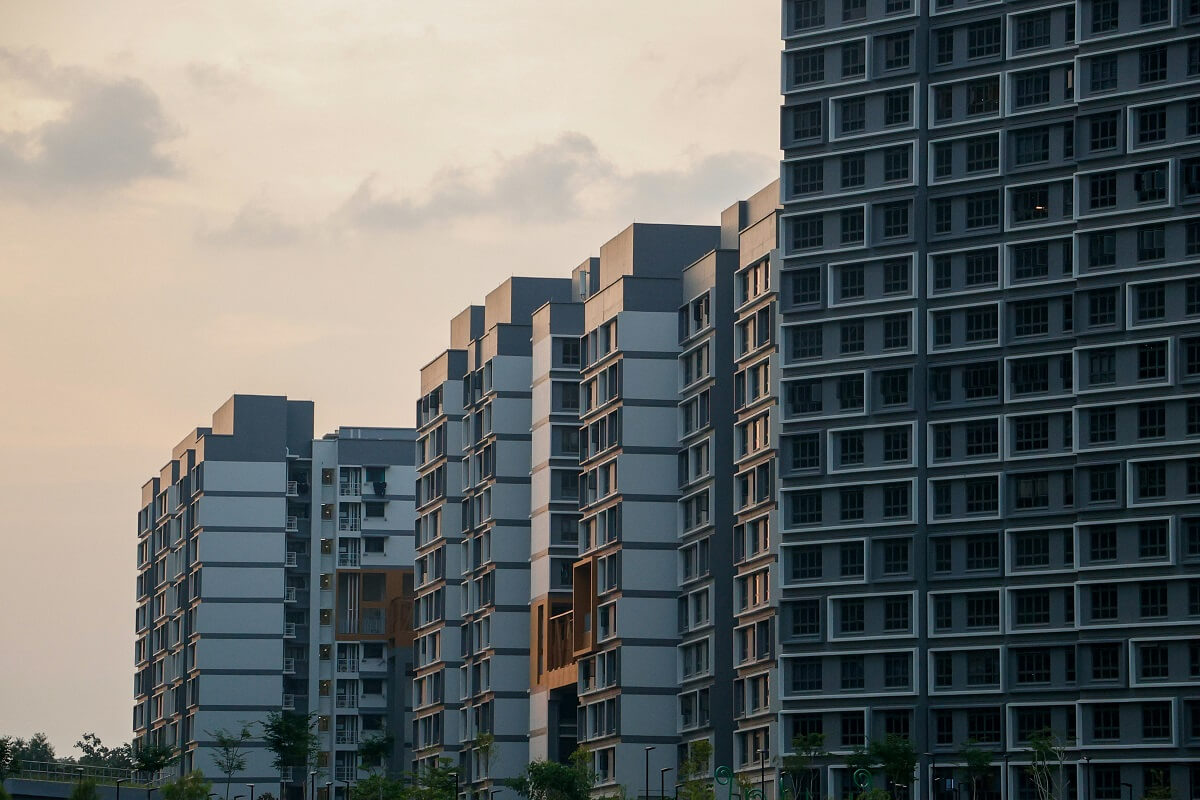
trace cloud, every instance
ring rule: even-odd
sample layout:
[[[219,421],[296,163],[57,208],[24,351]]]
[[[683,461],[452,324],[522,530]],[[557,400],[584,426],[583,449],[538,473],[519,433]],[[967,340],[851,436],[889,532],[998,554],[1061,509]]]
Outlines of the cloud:
[[[196,233],[197,240],[205,244],[220,246],[234,246],[258,248],[265,248],[285,246],[296,243],[302,236],[302,229],[298,226],[286,222],[281,216],[258,201],[250,201],[242,207],[227,226],[215,229],[202,228]]]
[[[71,67],[57,67],[42,53],[18,53],[0,48],[0,81],[19,83],[42,98],[62,101],[62,115],[24,131],[0,130],[0,189],[7,185],[28,195],[57,194],[74,190],[103,190],[116,188],[143,178],[169,176],[179,171],[170,158],[161,151],[162,145],[178,132],[165,116],[157,96],[142,82],[128,78],[112,79]]]
[[[777,177],[776,159],[737,151],[709,155],[679,169],[622,172],[585,134],[569,132],[515,156],[500,159],[492,176],[482,179],[462,167],[442,171],[422,196],[396,196],[380,190],[378,174],[366,177],[332,217],[335,222],[361,229],[408,230],[431,224],[445,224],[468,218],[491,217],[518,223],[555,223],[590,215],[635,218],[660,217],[674,222],[698,214],[712,214]]]

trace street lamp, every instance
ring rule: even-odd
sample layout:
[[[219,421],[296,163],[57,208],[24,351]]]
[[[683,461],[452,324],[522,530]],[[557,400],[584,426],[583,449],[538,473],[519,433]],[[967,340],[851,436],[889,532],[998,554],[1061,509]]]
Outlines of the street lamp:
[[[116,800],[120,800],[120,792],[121,784],[129,779],[119,778],[115,779],[116,793]]]
[[[314,796],[315,794],[315,777],[318,773],[314,770],[309,772],[309,790],[307,800],[315,800]]]
[[[650,797],[649,792],[649,755],[652,750],[656,749],[655,746],[649,745],[644,747],[645,755],[645,793],[644,797],[648,799]]]
[[[249,788],[249,800],[255,800],[255,784],[251,783],[246,784]],[[116,799],[119,800],[119,798]]]
[[[333,793],[332,788],[333,784],[332,781],[326,781],[325,786],[327,791],[326,800],[333,800]]]
[[[660,769],[660,798],[665,798],[665,774],[671,771],[672,767],[664,767]]]
[[[1087,800],[1090,796],[1090,778],[1089,774],[1090,758],[1087,754],[1081,755],[1081,759],[1083,762],[1083,773],[1084,785],[1083,800]]]
[[[760,797],[765,800],[765,758],[768,752],[766,749],[759,749],[758,754],[760,762]]]

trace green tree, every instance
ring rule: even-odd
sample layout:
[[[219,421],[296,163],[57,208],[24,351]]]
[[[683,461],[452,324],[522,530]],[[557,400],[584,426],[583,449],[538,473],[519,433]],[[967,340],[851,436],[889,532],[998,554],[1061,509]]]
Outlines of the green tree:
[[[57,760],[54,748],[49,741],[45,733],[37,732],[28,740],[16,739],[17,759],[22,762],[53,762]]]
[[[437,764],[420,770],[411,776],[411,782],[409,788],[409,796],[411,800],[455,800],[458,786],[458,768],[451,759],[444,758],[439,760]]]
[[[918,758],[912,745],[908,738],[891,733],[881,741],[872,741],[867,749],[875,762],[879,763],[883,773],[893,787],[907,787],[911,785],[915,768],[918,762]]]
[[[689,743],[686,758],[679,764],[677,776],[681,783],[678,794],[682,800],[715,800],[715,788],[710,770],[713,751],[712,745],[706,738]]]
[[[213,763],[226,778],[225,800],[229,800],[229,794],[233,775],[246,769],[247,763],[247,757],[242,751],[243,747],[253,738],[247,726],[243,725],[237,735],[223,728],[206,732],[214,741],[216,745],[216,752],[213,758]]]
[[[1172,791],[1170,785],[1166,782],[1163,770],[1155,769],[1150,771],[1150,784],[1145,790],[1143,794],[1143,800],[1172,800]]]
[[[19,740],[8,736],[0,737],[0,788],[2,788],[3,779],[20,772],[21,767],[19,755]]]
[[[201,771],[196,770],[163,785],[161,790],[164,800],[207,800],[212,788],[211,782],[206,779]]]
[[[158,773],[177,761],[179,756],[173,746],[152,742],[145,742],[133,751],[132,764],[134,771],[142,773],[148,782]]]
[[[99,800],[99,795],[95,781],[90,779],[84,779],[75,783],[69,796],[69,800]]]
[[[1031,762],[1026,771],[1040,800],[1062,800],[1065,796],[1066,782],[1065,771],[1066,751],[1065,744],[1056,733],[1049,729],[1044,729],[1030,736]]]
[[[981,789],[986,788],[992,777],[993,753],[977,746],[973,740],[969,740],[959,755],[964,764],[963,771],[965,778],[971,789],[971,800],[976,800]]]
[[[569,764],[542,760],[531,762],[524,767],[520,776],[501,782],[528,800],[587,800],[595,782],[595,776],[590,769],[588,752],[578,749],[572,754]]]
[[[360,742],[358,750],[360,761],[359,769],[368,771],[371,775],[378,766],[386,775],[386,769],[394,748],[395,740],[389,732],[365,738]]]
[[[303,770],[316,763],[319,746],[318,738],[315,732],[316,713],[306,714],[288,711],[276,712],[268,712],[266,722],[260,723],[263,728],[263,739],[266,746],[273,754],[273,764],[276,769],[299,768]]]
[[[828,755],[824,750],[825,734],[820,732],[794,736],[792,740],[792,754],[782,758],[782,769],[788,775],[793,797],[802,800],[812,796],[815,790],[819,793],[819,772],[815,769],[817,760]]]
[[[474,748],[479,751],[484,771],[484,775],[474,776],[476,780],[490,776],[498,754],[496,749],[495,736],[491,733],[478,733],[474,741]]]
[[[133,765],[132,751],[128,744],[122,744],[115,748],[106,747],[96,734],[90,732],[85,734],[73,746],[82,752],[78,759],[79,764],[87,766],[123,769],[131,769]]]
[[[352,786],[350,796],[351,800],[409,800],[408,787],[404,782],[392,779],[380,774],[373,774],[357,782]]]

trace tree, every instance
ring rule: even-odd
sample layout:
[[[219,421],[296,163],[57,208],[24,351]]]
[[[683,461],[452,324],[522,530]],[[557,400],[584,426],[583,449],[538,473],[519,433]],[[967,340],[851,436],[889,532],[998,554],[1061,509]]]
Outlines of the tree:
[[[586,751],[578,750],[572,754],[569,764],[542,760],[531,762],[524,767],[520,776],[501,782],[527,800],[587,800],[596,779],[590,768]]]
[[[828,755],[824,750],[825,733],[811,733],[792,737],[792,754],[782,758],[782,770],[788,774],[793,796],[798,800],[805,800],[812,796],[815,787],[819,793],[819,774],[814,768],[817,760]]]
[[[28,740],[16,739],[17,758],[22,762],[53,762],[57,760],[54,748],[50,743],[45,733],[37,732]]]
[[[247,757],[241,750],[252,737],[248,728],[244,725],[238,733],[234,734],[225,729],[220,728],[214,731],[205,731],[215,742],[217,751],[213,758],[213,764],[226,776],[226,785],[225,800],[229,800],[230,787],[233,775],[246,769],[247,763]]]
[[[1165,781],[1165,777],[1163,771],[1158,769],[1150,770],[1150,786],[1144,791],[1143,800],[1171,800],[1172,796],[1172,791],[1170,785]]]
[[[710,773],[710,768],[713,751],[712,745],[706,738],[689,743],[686,757],[678,768],[678,777],[681,783],[678,794],[682,800],[715,800],[715,790]]]
[[[494,765],[498,754],[495,744],[495,736],[491,733],[479,733],[476,737],[474,743],[474,747],[479,751],[485,774],[481,776],[474,776],[477,779],[491,776],[491,769]]]
[[[389,760],[394,748],[394,738],[389,732],[365,738],[361,741],[358,749],[360,760],[360,770],[364,769],[373,774],[373,768],[377,766],[385,771]]]
[[[908,738],[895,734],[889,734],[883,741],[871,741],[868,751],[874,760],[879,763],[885,776],[893,787],[910,787],[918,758],[911,743]]]
[[[292,768],[296,767],[305,768],[316,763],[319,746],[318,738],[314,730],[316,722],[316,713],[306,714],[288,711],[276,712],[268,712],[266,722],[261,723],[264,732],[263,739],[267,747],[274,755],[273,764],[276,769]]]
[[[993,753],[978,747],[973,740],[969,740],[959,755],[964,763],[963,771],[966,779],[971,788],[971,800],[977,800],[980,789],[985,788],[992,776]]]
[[[456,800],[458,784],[458,768],[451,759],[443,758],[436,765],[424,768],[413,775],[409,791],[410,800]]]
[[[206,779],[201,771],[196,770],[163,785],[161,790],[164,800],[206,800],[212,788],[211,782]]]
[[[95,781],[91,779],[84,779],[75,783],[69,796],[69,800],[99,800],[99,795]]]
[[[408,800],[408,787],[401,781],[392,779],[380,774],[373,774],[368,777],[355,783],[352,787],[350,796],[351,800]]]
[[[83,734],[80,740],[75,743],[74,747],[82,752],[78,760],[79,764],[87,766],[102,767],[120,769],[131,769],[133,765],[132,751],[128,744],[122,744],[115,748],[106,747],[96,734],[91,732]]]
[[[1030,736],[1031,764],[1026,769],[1026,773],[1034,784],[1039,800],[1059,800],[1065,797],[1066,781],[1064,769],[1066,758],[1065,745],[1055,732],[1049,729],[1044,729]]]
[[[152,781],[155,775],[176,761],[179,756],[173,747],[152,741],[145,741],[133,753],[133,768],[135,772],[142,773],[147,785],[146,791],[148,800],[153,789]]]
[[[21,766],[18,752],[20,740],[11,737],[5,736],[0,738],[0,789],[5,778],[20,772]]]

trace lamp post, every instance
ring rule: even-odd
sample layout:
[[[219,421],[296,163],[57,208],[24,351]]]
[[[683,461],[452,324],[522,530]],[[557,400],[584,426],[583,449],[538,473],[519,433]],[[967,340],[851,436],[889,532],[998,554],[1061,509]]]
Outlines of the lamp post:
[[[314,770],[309,773],[309,788],[307,800],[315,800],[315,778],[318,773]]]
[[[255,800],[256,796],[255,795],[255,784],[249,782],[247,785],[249,789],[249,800]],[[116,799],[119,800],[119,798]]]
[[[644,746],[645,764],[645,792],[644,797],[648,799],[650,797],[649,792],[649,762],[650,752],[656,748],[652,745]]]
[[[1129,796],[1130,800],[1132,800],[1133,794],[1133,785],[1130,783],[1121,782],[1122,791],[1126,786],[1129,790]]]
[[[660,798],[665,799],[665,774],[671,771],[672,767],[664,767],[660,769]]]
[[[760,764],[760,797],[765,800],[765,758],[767,754],[767,749],[758,749],[758,753]]]
[[[325,786],[327,791],[326,800],[333,800],[333,793],[332,789],[333,783],[332,781],[326,781]]]
[[[1004,773],[1002,776],[1001,789],[1006,798],[1009,794],[1009,761],[1010,755],[1006,750],[1002,756]]]
[[[115,796],[116,800],[120,800],[120,794],[121,784],[127,781],[128,779],[121,778],[117,778],[115,781],[116,791]]]
[[[936,757],[934,753],[930,752],[924,754],[930,761],[929,786],[930,784],[929,800],[935,800],[936,796]]]
[[[1080,756],[1083,763],[1083,779],[1084,785],[1083,800],[1089,800],[1090,794],[1090,779],[1089,775],[1090,757],[1086,754]]]

